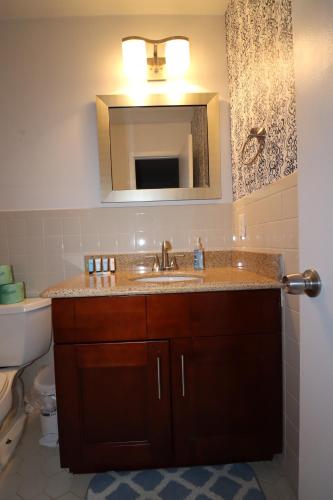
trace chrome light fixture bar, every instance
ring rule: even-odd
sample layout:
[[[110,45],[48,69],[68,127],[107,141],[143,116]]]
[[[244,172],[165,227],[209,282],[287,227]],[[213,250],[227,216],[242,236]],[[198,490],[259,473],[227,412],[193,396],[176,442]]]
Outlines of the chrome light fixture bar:
[[[125,72],[130,79],[146,79],[149,81],[163,81],[169,78],[180,78],[184,76],[189,66],[190,62],[189,39],[184,36],[174,36],[156,40],[138,36],[130,36],[122,39],[123,57],[124,68]]]

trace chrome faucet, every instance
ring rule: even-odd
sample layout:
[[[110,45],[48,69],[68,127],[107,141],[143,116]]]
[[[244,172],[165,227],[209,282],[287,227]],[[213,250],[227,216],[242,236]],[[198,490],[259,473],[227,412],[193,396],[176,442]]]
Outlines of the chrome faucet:
[[[154,261],[152,271],[156,272],[170,270],[178,270],[178,265],[176,259],[176,255],[171,256],[170,261],[168,251],[172,249],[170,242],[166,240],[162,241],[162,245],[161,262],[157,253],[154,257]],[[176,254],[180,257],[184,257],[184,254]]]
[[[172,249],[171,248],[171,245],[169,241],[165,240],[162,243],[162,248],[161,263],[160,270],[165,270],[170,269],[169,259],[168,250]]]

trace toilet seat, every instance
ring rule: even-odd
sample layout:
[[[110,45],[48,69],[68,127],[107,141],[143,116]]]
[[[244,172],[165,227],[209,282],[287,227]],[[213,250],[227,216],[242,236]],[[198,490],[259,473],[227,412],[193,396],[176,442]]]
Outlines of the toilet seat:
[[[13,398],[12,391],[12,387],[13,381],[19,369],[0,369],[0,426],[12,407],[12,402]]]

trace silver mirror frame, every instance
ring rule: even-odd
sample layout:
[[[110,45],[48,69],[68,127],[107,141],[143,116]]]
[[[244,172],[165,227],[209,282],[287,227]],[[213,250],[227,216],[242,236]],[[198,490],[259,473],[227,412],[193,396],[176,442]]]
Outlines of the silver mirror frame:
[[[176,101],[167,95],[152,94],[139,101],[126,95],[100,95],[96,96],[97,123],[99,152],[100,178],[102,203],[168,201],[217,199],[221,198],[220,138],[219,96],[215,93],[191,93],[182,95],[182,97]],[[120,107],[157,106],[171,106],[174,105],[180,106],[189,105],[207,105],[208,131],[209,171],[210,187],[153,189],[119,190],[112,190],[111,148],[109,114],[109,108]]]

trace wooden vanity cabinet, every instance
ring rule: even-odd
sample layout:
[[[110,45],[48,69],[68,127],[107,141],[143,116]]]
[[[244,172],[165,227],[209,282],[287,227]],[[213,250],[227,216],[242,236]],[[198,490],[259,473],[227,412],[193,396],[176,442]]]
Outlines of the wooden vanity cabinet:
[[[279,290],[255,290],[251,291],[214,292],[153,295],[130,297],[101,297],[52,300],[55,344],[55,358],[61,464],[74,472],[90,472],[112,469],[125,469],[265,459],[280,451],[282,442],[281,307]],[[94,311],[98,311],[94,329]]]

